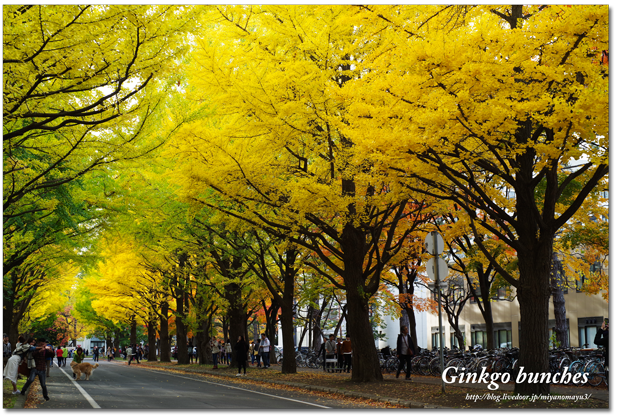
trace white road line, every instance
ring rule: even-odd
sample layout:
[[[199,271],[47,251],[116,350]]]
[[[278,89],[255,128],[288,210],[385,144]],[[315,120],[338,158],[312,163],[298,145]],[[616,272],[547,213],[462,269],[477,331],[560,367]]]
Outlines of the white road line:
[[[77,388],[85,398],[91,405],[93,408],[97,409],[101,409],[101,408],[91,396],[78,384],[76,380],[71,377],[61,368],[58,369],[77,387]]]
[[[213,382],[212,381],[195,379],[196,378],[191,378],[174,373],[170,373],[152,370],[153,369],[143,369],[155,373],[164,374],[169,376],[172,375],[182,378],[196,381],[204,383],[212,384],[233,389],[254,393],[261,395],[289,401],[294,402],[305,404],[321,408],[327,409],[331,409],[330,407],[298,400],[282,397],[242,388],[232,386]],[[116,364],[120,366],[120,364]],[[252,383],[251,381],[248,383]]]

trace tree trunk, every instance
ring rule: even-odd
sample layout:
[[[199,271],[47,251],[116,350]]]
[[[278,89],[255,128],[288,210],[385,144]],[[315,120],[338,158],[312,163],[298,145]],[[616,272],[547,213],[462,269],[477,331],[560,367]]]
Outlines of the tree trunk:
[[[137,342],[137,325],[135,319],[132,319],[131,323],[130,334],[130,343],[131,345],[135,345]]]
[[[184,318],[180,316],[178,312],[175,319],[176,328],[177,348],[177,354],[178,364],[189,364],[189,359],[187,341],[187,331],[186,326],[183,321]],[[177,298],[177,309],[179,309],[179,298]],[[183,306],[181,301],[181,310]]]
[[[296,373],[295,348],[294,337],[294,330],[293,311],[292,296],[290,302],[290,304],[286,303],[282,305],[282,314],[280,318],[281,322],[283,339],[282,344],[284,356],[282,362],[282,373],[289,374]]]
[[[481,312],[485,321],[485,324],[487,336],[487,346],[486,348],[490,350],[495,348],[494,334],[493,323],[493,317],[492,304],[488,296],[483,301],[484,309],[485,310]]]
[[[535,253],[518,254],[520,278],[517,290],[517,297],[520,304],[521,330],[519,366],[523,368],[523,373],[532,377],[532,379],[527,378],[520,383],[515,383],[515,393],[523,395],[550,394],[550,384],[534,380],[534,374],[549,373],[549,330],[548,326],[550,289],[549,282],[551,251],[553,240],[551,239],[546,246],[541,244]]]
[[[383,380],[379,365],[373,334],[369,318],[369,310],[367,301],[358,294],[356,289],[348,289],[347,292],[348,321],[352,324],[348,333],[351,337],[353,355],[352,358],[352,374],[351,379],[355,382],[366,382],[379,381]]]
[[[168,310],[169,312],[168,302],[164,302],[161,304],[160,325],[160,362],[171,362],[171,350],[169,337],[168,318]]]
[[[417,334],[416,327],[417,326],[414,311],[412,308],[405,308],[405,312],[406,312],[409,323],[409,331],[415,348],[415,352],[418,353],[418,349],[419,345],[417,338]]]
[[[148,340],[149,350],[147,360],[150,362],[157,362],[156,343],[156,319],[151,319],[148,324]]]
[[[239,336],[245,336],[246,332],[247,325],[246,318],[247,318],[244,306],[239,302],[232,306],[229,310],[229,334],[228,332],[230,343],[233,348]],[[230,367],[234,368],[238,366],[238,362],[236,356],[232,354],[231,358]],[[241,293],[239,290],[239,294]]]
[[[563,281],[564,273],[561,262],[557,257],[557,253],[553,253],[551,282],[552,284],[551,289],[553,300],[555,323],[556,338],[559,344],[560,348],[568,348],[569,344],[569,333],[566,316],[566,311],[565,300],[563,290]]]
[[[303,329],[300,337],[298,341],[298,349],[302,348],[303,340],[304,339],[308,329],[307,322],[308,321],[305,321],[305,325]]]
[[[348,315],[347,319],[350,326],[349,333],[351,337],[353,353],[352,364],[352,382],[370,382],[383,380],[375,345],[372,327],[370,322],[368,300],[371,295],[365,294],[365,285],[364,266],[366,234],[349,223],[345,227],[342,234],[342,247],[344,266],[344,273],[343,277],[346,290]]]

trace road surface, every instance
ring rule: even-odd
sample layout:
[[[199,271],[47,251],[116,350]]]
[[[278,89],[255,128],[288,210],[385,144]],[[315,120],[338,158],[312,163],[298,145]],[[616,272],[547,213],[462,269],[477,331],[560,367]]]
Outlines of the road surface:
[[[73,379],[69,364],[65,367],[57,367],[56,362],[51,370],[47,383],[50,400],[38,405],[37,409],[135,409],[139,410],[156,409],[188,409],[192,410],[213,409],[314,409],[337,408],[363,408],[368,406],[361,402],[345,402],[317,395],[311,395],[292,390],[283,390],[264,387],[242,379],[238,382],[199,375],[172,373],[172,372],[129,366],[125,363],[110,362],[104,361],[99,362],[89,381]],[[84,360],[92,363],[92,359]]]

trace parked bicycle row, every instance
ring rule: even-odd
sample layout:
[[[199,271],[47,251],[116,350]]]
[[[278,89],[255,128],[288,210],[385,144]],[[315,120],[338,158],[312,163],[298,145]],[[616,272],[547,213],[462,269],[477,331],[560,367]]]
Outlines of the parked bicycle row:
[[[608,374],[606,369],[604,352],[600,350],[588,351],[577,348],[551,350],[549,358],[549,371],[556,381],[566,384],[582,386],[588,384],[592,386],[608,385]],[[519,372],[519,348],[483,350],[482,349],[469,351],[457,350],[444,350],[444,367],[448,378],[462,373],[466,376],[473,376],[474,372],[478,377],[482,372],[491,373],[510,374],[510,381],[514,382]],[[440,362],[439,350],[420,349],[419,354],[411,358],[411,373],[426,376],[440,376],[442,372]],[[398,371],[399,361],[395,351],[388,348],[378,352],[379,360],[382,370],[386,373],[393,373]],[[575,380],[566,378],[567,372],[573,376],[577,373],[583,375],[587,372],[587,378]]]

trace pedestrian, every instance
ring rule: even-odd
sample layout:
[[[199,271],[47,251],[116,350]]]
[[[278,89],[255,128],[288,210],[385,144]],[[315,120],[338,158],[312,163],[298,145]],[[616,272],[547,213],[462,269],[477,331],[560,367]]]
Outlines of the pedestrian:
[[[213,365],[213,369],[217,369],[218,367],[219,344],[215,336],[213,336],[210,345],[211,350],[212,354]]]
[[[3,374],[4,379],[8,380],[12,383],[13,389],[12,394],[15,395],[20,393],[16,386],[18,375],[18,371],[19,365],[23,360],[27,353],[30,348],[30,344],[26,344],[26,340],[23,336],[19,336],[16,348],[9,359],[7,361]]]
[[[12,356],[12,349],[11,344],[7,335],[3,333],[3,367],[6,367],[6,365],[8,361]]]
[[[414,348],[414,344],[412,339],[409,334],[407,326],[401,326],[401,332],[398,337],[397,342],[397,356],[399,360],[399,365],[396,374],[396,378],[398,379],[400,371],[403,367],[405,363],[407,364],[406,375],[405,380],[411,380],[410,376],[411,372],[411,358],[415,355]]]
[[[95,346],[93,350],[93,360],[94,362],[98,362],[99,360],[99,350],[98,346]]]
[[[63,351],[63,366],[66,366],[67,358],[69,354],[66,344],[65,344],[62,349]]]
[[[323,367],[323,371],[326,371],[326,364],[325,345],[328,339],[325,337],[323,337],[323,342],[320,347],[319,353],[318,354],[318,358],[320,359],[322,358],[323,359],[322,363]]]
[[[46,385],[46,352],[51,349],[46,346],[46,342],[45,338],[38,338],[36,347],[32,346],[28,352],[28,366],[30,370],[30,375],[27,381],[21,391],[21,395],[24,396],[28,389],[35,379],[35,377],[39,377],[39,382],[42,389],[43,396],[46,401],[49,401],[48,393]]]
[[[246,342],[244,336],[239,336],[236,344],[235,345],[234,350],[236,355],[236,359],[238,363],[238,372],[237,377],[241,376],[241,369],[243,366],[243,376],[247,375],[246,374],[246,365],[249,346]]]
[[[50,370],[53,366],[53,360],[57,353],[53,346],[49,343],[48,342],[47,346],[51,350],[47,350],[45,351],[46,359],[45,358],[46,366],[46,377],[50,377]]]
[[[260,346],[260,340],[257,340],[254,345],[254,352],[257,363],[257,368],[260,368],[261,366],[261,359],[262,349]]]
[[[188,350],[189,362],[191,365],[194,359],[194,348],[191,341],[192,340],[188,341]]]
[[[83,347],[78,347],[73,357],[73,362],[74,362],[77,364],[83,363],[82,362],[85,356],[85,354],[82,348]],[[76,378],[76,374],[74,373],[73,372],[73,376],[74,380]]]
[[[343,366],[344,360],[342,352],[342,338],[338,337],[336,341],[336,348],[337,364],[338,370],[342,371],[343,370]]]
[[[230,365],[232,357],[232,347],[230,341],[230,339],[228,339],[225,346],[225,355],[227,359],[227,364],[229,364]]]
[[[58,367],[61,367],[63,363],[63,353],[61,345],[60,347],[59,345],[57,351],[56,349],[56,353],[57,359]],[[47,376],[49,377],[49,373]]]
[[[261,339],[260,348],[262,348],[261,356],[262,356],[264,368],[269,368],[270,366],[270,357],[269,359],[270,351],[270,342],[265,333],[261,333]]]
[[[255,357],[254,349],[255,345],[254,341],[253,340],[250,344],[249,350],[250,354],[251,363],[252,367],[254,365]]]
[[[352,351],[352,345],[351,340],[349,335],[347,333],[345,341],[343,341],[342,346],[343,360],[344,358],[343,370],[346,370],[347,373],[349,373],[351,369]]]
[[[131,358],[133,360],[135,360],[137,364],[140,364],[139,357],[138,347],[135,344],[131,346],[132,353]],[[131,363],[131,359],[130,361],[129,364]]]
[[[112,361],[113,355],[113,349],[112,347],[108,347],[107,352],[107,356],[108,362]]]
[[[609,391],[609,386],[611,386],[611,373],[609,373],[609,367],[611,366],[609,363],[609,348],[608,346],[610,338],[611,331],[609,328],[609,319],[605,317],[605,321],[601,327],[596,331],[596,335],[594,338],[594,344],[598,345],[602,345],[605,349],[605,376],[607,376],[607,391]]]
[[[330,334],[329,339],[325,343],[325,355],[327,367],[327,372],[334,372],[335,364],[337,360],[336,357],[336,343],[334,334]]]

